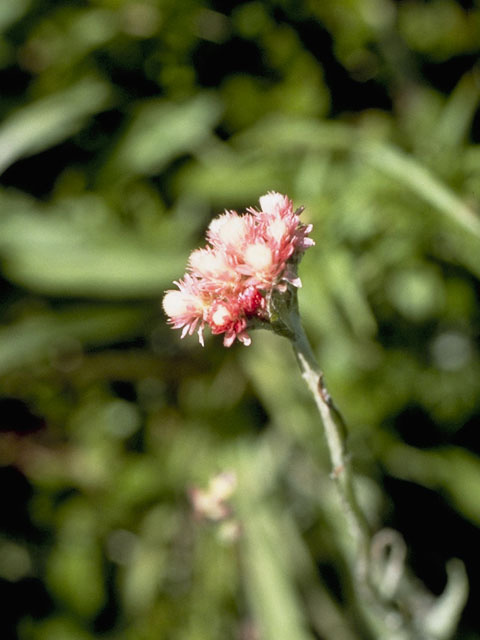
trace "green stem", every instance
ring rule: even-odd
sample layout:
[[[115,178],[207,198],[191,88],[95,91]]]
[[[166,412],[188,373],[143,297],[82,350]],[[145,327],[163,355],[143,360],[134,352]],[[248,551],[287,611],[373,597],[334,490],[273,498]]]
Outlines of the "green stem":
[[[349,524],[350,533],[355,543],[356,574],[361,583],[366,584],[368,580],[368,570],[371,535],[367,521],[358,502],[354,487],[354,478],[346,444],[346,438],[347,432],[344,420],[334,404],[326,386],[323,373],[317,362],[296,310],[289,317],[289,325],[292,331],[291,342],[304,379],[313,396],[323,422],[324,430],[332,467],[332,472],[331,476],[337,487],[345,514]]]
[[[344,512],[348,521],[351,536],[354,541],[355,572],[358,584],[366,587],[371,592],[369,564],[371,535],[367,521],[357,499],[354,487],[353,474],[346,444],[347,431],[344,420],[334,404],[326,386],[323,373],[318,364],[302,325],[298,309],[297,292],[294,287],[289,287],[285,292],[271,297],[269,305],[270,328],[276,333],[288,338],[291,342],[304,379],[313,396],[322,420],[332,467],[332,477],[337,487]]]
[[[455,579],[442,596],[435,601],[426,614],[426,610],[419,605],[427,592],[415,581],[410,580],[404,571],[403,558],[395,567],[405,581],[408,597],[397,600],[396,593],[382,593],[378,586],[379,574],[375,570],[375,561],[372,556],[372,534],[355,492],[354,476],[346,443],[347,429],[342,416],[332,400],[325,383],[323,372],[318,364],[302,325],[298,309],[296,290],[291,286],[286,291],[272,296],[269,301],[269,323],[263,325],[290,340],[304,379],[313,396],[322,420],[332,468],[331,476],[337,488],[353,546],[349,564],[352,568],[355,586],[358,591],[357,603],[374,638],[393,640],[447,640],[451,635],[464,604],[468,588],[463,565],[455,568]],[[453,619],[450,627],[444,622]]]
[[[304,379],[313,396],[322,420],[332,468],[331,476],[336,485],[353,544],[353,552],[350,556],[349,564],[353,571],[354,585],[357,592],[357,603],[374,638],[389,638],[389,640],[414,640],[414,635],[399,628],[396,632],[392,632],[386,620],[389,612],[389,607],[377,590],[374,584],[371,562],[371,550],[372,536],[368,523],[357,498],[354,485],[354,476],[346,443],[347,431],[344,419],[335,405],[327,389],[323,373],[317,362],[300,320],[295,303],[287,317],[283,316],[290,331],[288,336],[291,342]],[[403,620],[400,626],[405,629]]]

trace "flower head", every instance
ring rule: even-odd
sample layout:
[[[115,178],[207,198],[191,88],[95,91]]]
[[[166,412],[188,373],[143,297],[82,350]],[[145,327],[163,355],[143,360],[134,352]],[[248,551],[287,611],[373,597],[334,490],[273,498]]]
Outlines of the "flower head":
[[[203,346],[203,330],[205,323],[210,327],[212,334],[224,334],[224,346],[230,346],[236,339],[248,346],[251,340],[246,330],[254,319],[268,323],[268,301],[273,291],[284,292],[288,285],[299,287],[301,283],[295,270],[302,253],[315,243],[308,237],[313,225],[302,225],[299,216],[304,208],[294,211],[292,202],[287,196],[271,191],[260,198],[260,210],[251,208],[241,215],[234,211],[228,211],[212,220],[207,231],[207,245],[191,253],[184,279],[175,283],[179,289],[167,291],[163,300],[163,308],[173,328],[182,328],[182,337],[197,330],[200,342]]]

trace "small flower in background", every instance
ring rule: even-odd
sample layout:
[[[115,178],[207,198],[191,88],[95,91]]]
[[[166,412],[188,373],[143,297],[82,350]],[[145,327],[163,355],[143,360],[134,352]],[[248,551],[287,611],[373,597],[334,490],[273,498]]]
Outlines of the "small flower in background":
[[[172,327],[182,329],[182,338],[197,330],[199,341],[203,345],[203,330],[206,323],[210,327],[212,334],[224,334],[224,346],[229,347],[237,339],[247,346],[252,342],[247,330],[256,319],[268,324],[268,301],[273,291],[285,291],[288,284],[298,288],[302,284],[296,272],[296,266],[303,252],[315,242],[308,237],[313,225],[301,225],[299,216],[304,208],[294,211],[292,202],[287,196],[274,192],[270,192],[260,198],[260,210],[251,208],[241,215],[234,211],[228,211],[214,219],[207,230],[207,246],[192,252],[188,261],[187,272],[183,279],[175,283],[179,289],[166,291],[163,301],[163,308]]]
[[[201,489],[195,486],[189,490],[189,495],[193,508],[196,519],[202,521],[208,521],[218,525],[216,532],[218,540],[222,543],[227,544],[231,544],[237,541],[241,535],[242,529],[240,522],[235,518],[232,506],[227,502],[235,492],[237,485],[237,479],[235,473],[231,471],[225,471],[216,475],[210,479],[207,489]]]
[[[238,631],[237,640],[261,640],[260,632],[256,624],[251,620],[245,620],[241,625]]]
[[[215,522],[226,520],[232,515],[232,508],[227,502],[234,493],[237,485],[237,481],[235,473],[230,471],[225,471],[216,475],[210,479],[207,489],[202,489],[195,487],[189,490],[189,496],[194,510],[195,516],[199,519],[203,519]]]

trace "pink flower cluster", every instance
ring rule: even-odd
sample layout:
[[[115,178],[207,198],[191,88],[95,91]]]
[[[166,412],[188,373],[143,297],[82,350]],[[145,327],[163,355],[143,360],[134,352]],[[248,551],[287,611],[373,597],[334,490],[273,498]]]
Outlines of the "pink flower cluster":
[[[230,347],[236,338],[246,346],[252,342],[246,331],[249,321],[255,318],[268,322],[267,300],[273,289],[285,290],[288,283],[296,287],[302,286],[295,269],[298,255],[315,242],[308,237],[313,225],[300,224],[299,215],[304,208],[294,211],[292,202],[288,197],[275,192],[270,192],[260,198],[260,211],[250,207],[242,216],[234,211],[229,211],[212,220],[207,232],[207,247],[193,251],[190,256],[186,273],[183,279],[176,282],[178,289],[166,291],[163,301],[163,308],[173,328],[182,328],[182,337],[197,330],[200,342],[203,346],[203,330],[206,323],[214,334],[224,334],[224,346]]]

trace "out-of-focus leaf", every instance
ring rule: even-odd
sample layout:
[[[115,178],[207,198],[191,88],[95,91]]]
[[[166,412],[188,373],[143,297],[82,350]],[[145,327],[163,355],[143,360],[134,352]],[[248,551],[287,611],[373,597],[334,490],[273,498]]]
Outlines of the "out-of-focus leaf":
[[[0,250],[5,257],[4,272],[11,280],[37,291],[66,296],[90,296],[107,298],[130,297],[159,297],[167,285],[184,271],[185,255],[178,252],[182,245],[159,241],[158,245],[127,234],[111,226],[89,229],[88,225],[59,214],[42,217],[35,212],[19,211],[0,220]],[[164,241],[168,238],[166,229]]]
[[[308,118],[288,117],[275,115],[266,117],[245,132],[238,134],[234,139],[234,143],[243,149],[249,149],[258,153],[267,151],[272,152],[303,148],[318,150],[340,149],[347,150],[351,148],[356,136],[354,128],[344,123],[329,121],[320,121]]]
[[[233,544],[224,543],[220,541],[220,530],[213,532],[204,527],[202,531],[199,528],[192,560],[193,576],[191,591],[191,606],[183,633],[178,634],[180,640],[202,640],[207,637],[213,640],[221,640],[232,635],[228,628],[229,610],[236,599],[240,581],[236,570],[238,558],[237,550]],[[218,612],[212,621],[210,614],[212,609]]]
[[[3,374],[13,369],[27,365],[53,354],[51,350],[66,338],[73,338],[91,344],[99,344],[127,337],[135,333],[141,325],[144,316],[142,312],[137,309],[118,307],[94,307],[92,308],[78,308],[50,315],[33,316],[7,327],[0,329],[0,372]]]
[[[82,616],[89,617],[97,613],[104,602],[104,596],[102,569],[102,559],[99,547],[89,541],[76,540],[70,544],[55,549],[50,556],[47,571],[49,585],[53,592],[74,611]]]
[[[142,174],[148,175],[159,172],[171,161],[182,154],[193,152],[207,139],[218,120],[221,109],[220,103],[213,95],[200,94],[186,102],[176,103],[158,100],[139,105],[127,131],[121,140],[102,176],[104,183],[114,179],[119,175]]]
[[[368,143],[359,147],[362,157],[380,170],[394,178],[415,192],[427,202],[443,213],[466,230],[480,238],[480,217],[452,191],[432,174],[428,169],[411,157],[397,149],[382,144]]]
[[[26,631],[20,634],[21,639],[46,640],[93,640],[94,636],[85,630],[73,617],[69,617],[65,615],[56,615],[40,622],[36,621],[35,626],[29,621],[21,627]]]
[[[101,549],[95,533],[97,524],[95,514],[87,500],[79,496],[66,502],[57,512],[58,524],[58,539],[52,553],[49,557],[47,568],[47,580],[54,594],[80,616],[89,618],[98,612],[104,601],[105,595]]]
[[[157,596],[165,568],[166,553],[164,548],[157,546],[148,546],[139,541],[136,547],[132,560],[127,570],[123,587],[123,593],[124,603],[126,610],[129,614],[139,614],[150,609],[154,603]]]
[[[389,145],[369,140],[365,141],[356,129],[347,125],[336,123],[320,123],[306,119],[286,120],[279,118],[269,118],[239,137],[238,141],[243,146],[253,149],[285,152],[303,147],[307,150],[324,149],[359,152],[361,157],[381,171],[391,176],[419,195],[433,206],[476,236],[480,236],[480,217],[425,167],[412,157]]]
[[[398,20],[402,35],[411,50],[422,52],[437,61],[451,59],[461,52],[476,45],[478,33],[478,20],[471,20],[470,12],[463,8],[461,2],[438,0],[429,4],[405,2],[398,5]]]
[[[452,447],[437,451],[423,451],[399,442],[390,442],[384,460],[390,473],[404,479],[422,484],[435,490],[441,489],[455,505],[456,509],[475,524],[480,525],[480,459],[466,450]]]
[[[432,268],[418,268],[409,270],[405,269],[396,271],[388,284],[387,294],[395,308],[406,317],[414,321],[431,317],[443,309],[445,296],[443,282],[439,274]]]
[[[310,640],[312,636],[307,629],[295,589],[295,582],[292,573],[293,564],[289,555],[288,548],[284,548],[282,553],[278,553],[276,536],[271,535],[280,524],[274,518],[258,487],[264,486],[263,469],[258,469],[258,456],[244,450],[241,459],[241,487],[238,499],[240,514],[243,519],[243,561],[248,600],[261,636],[265,640]]]
[[[128,242],[123,246],[119,243],[110,247],[78,247],[73,250],[67,247],[61,247],[55,251],[48,249],[38,249],[29,253],[27,249],[6,261],[5,272],[10,279],[33,290],[53,295],[84,296],[107,298],[129,298],[160,297],[166,286],[183,271],[185,261],[178,258],[176,252],[167,251],[149,252],[138,246],[133,246]]]
[[[279,163],[272,159],[259,158],[255,155],[244,157],[239,157],[227,150],[215,148],[212,152],[201,153],[201,162],[188,164],[179,174],[176,183],[180,192],[194,193],[197,197],[207,198],[220,207],[224,206],[225,202],[238,202],[243,203],[255,200],[267,190],[266,185],[272,188],[277,184],[279,189],[283,181],[278,177],[282,170]]]
[[[455,89],[452,93],[441,115],[439,122],[435,122],[436,136],[437,140],[443,145],[441,151],[443,155],[453,153],[453,149],[457,148],[467,135],[474,115],[480,99],[480,84],[478,74],[474,72],[465,75],[460,81]]]
[[[122,575],[121,584],[122,596],[127,613],[134,617],[142,617],[152,606],[158,596],[162,584],[164,580],[168,562],[167,545],[171,543],[171,539],[175,534],[175,518],[172,512],[163,505],[155,505],[146,515],[141,523],[138,535],[135,535],[133,547]]]
[[[26,13],[31,3],[31,0],[14,0],[16,1],[7,0],[0,4],[0,33],[6,30],[10,25],[14,23]]]
[[[159,471],[157,462],[152,458],[144,458],[140,455],[136,456],[131,455],[123,466],[120,474],[115,483],[115,489],[118,490],[113,498],[122,508],[129,507],[154,500],[158,494],[163,478]]]
[[[102,8],[94,8],[90,10],[81,9],[76,13],[72,12],[71,17],[71,24],[62,39],[67,55],[79,57],[86,54],[89,50],[94,49],[103,45],[116,35],[119,29],[120,17],[118,13],[113,11]]]
[[[32,563],[30,555],[28,551],[24,546],[0,537],[0,577],[4,580],[12,582],[16,582],[24,578],[29,575],[32,569]]]
[[[20,158],[42,151],[62,141],[78,131],[90,116],[106,108],[110,100],[111,90],[106,83],[94,78],[85,78],[74,85],[63,91],[40,99],[25,106],[8,116],[0,126],[0,173]]]
[[[340,303],[357,335],[362,336],[372,336],[376,330],[376,322],[365,295],[360,286],[356,277],[354,264],[348,252],[337,249],[337,251],[326,251],[326,259],[322,262],[324,266],[321,270],[322,276],[326,280],[334,298]]]

